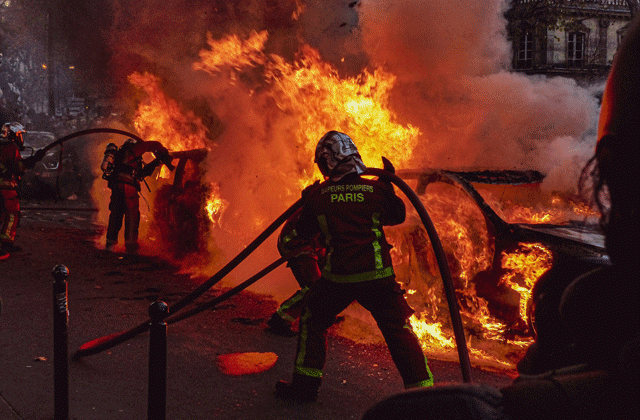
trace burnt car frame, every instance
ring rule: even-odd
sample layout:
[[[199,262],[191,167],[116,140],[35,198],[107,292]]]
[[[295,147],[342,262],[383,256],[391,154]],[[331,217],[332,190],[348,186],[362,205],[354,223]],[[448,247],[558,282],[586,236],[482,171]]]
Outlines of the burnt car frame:
[[[475,274],[471,280],[479,297],[486,298],[489,310],[515,330],[514,335],[535,336],[542,330],[544,334],[561,334],[556,324],[559,317],[558,306],[562,292],[573,279],[596,268],[610,264],[604,245],[604,237],[597,223],[575,220],[559,223],[510,223],[498,214],[479,191],[485,186],[492,188],[498,186],[525,187],[540,184],[545,176],[536,171],[491,170],[481,171],[457,171],[427,169],[423,170],[398,170],[397,175],[406,180],[415,180],[415,192],[420,196],[426,196],[428,187],[440,183],[447,184],[464,192],[475,204],[482,214],[490,240],[493,244],[492,262],[490,267]],[[506,296],[515,292],[499,281],[505,273],[501,261],[503,253],[513,252],[521,243],[532,244],[539,243],[552,252],[552,267],[538,278],[531,291],[531,296],[527,304],[527,325],[519,325],[505,314],[518,310]],[[465,296],[458,294],[458,299],[463,309]]]
[[[203,183],[204,171],[201,164],[209,152],[205,149],[192,149],[184,151],[176,151],[170,153],[172,160],[178,160],[174,170],[170,177],[169,181],[163,180],[158,182],[154,199],[152,228],[165,244],[170,244],[169,251],[173,257],[179,259],[204,252],[206,248],[206,238],[208,233],[209,225],[206,214],[206,198],[209,192],[208,187]]]

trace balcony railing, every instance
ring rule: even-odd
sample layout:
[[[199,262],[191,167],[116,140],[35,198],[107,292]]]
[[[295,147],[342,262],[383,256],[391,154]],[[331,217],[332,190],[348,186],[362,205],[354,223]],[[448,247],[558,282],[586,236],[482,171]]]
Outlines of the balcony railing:
[[[567,5],[578,4],[598,4],[602,6],[629,7],[626,0],[547,0],[546,2],[549,6],[554,4],[559,5],[563,4]],[[541,0],[514,0],[512,4],[516,5],[534,3],[539,3]]]

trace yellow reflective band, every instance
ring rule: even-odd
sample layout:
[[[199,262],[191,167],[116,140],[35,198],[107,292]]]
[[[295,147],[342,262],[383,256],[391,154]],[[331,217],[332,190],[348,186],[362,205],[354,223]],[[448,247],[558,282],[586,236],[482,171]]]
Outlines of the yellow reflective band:
[[[304,297],[309,288],[305,286],[298,291],[291,297],[288,300],[284,301],[276,311],[283,319],[292,322],[296,319],[284,312],[289,309],[293,306],[301,301]]]
[[[323,374],[322,370],[300,366],[295,366],[294,369],[294,373],[297,374],[313,377],[318,378],[322,378],[322,374]]]
[[[287,235],[283,238],[283,242],[286,243],[293,239],[293,238],[297,236],[297,233],[294,228],[288,235]]]
[[[320,228],[322,232],[325,237],[325,243],[327,250],[325,258],[325,265],[323,270],[331,271],[331,257],[334,249],[330,245],[330,241],[332,237],[328,229],[327,221],[325,215],[322,214],[317,216],[318,223]]]
[[[326,267],[322,272],[322,276],[331,281],[338,283],[354,283],[384,278],[394,275],[393,267],[389,267],[379,270],[375,270],[367,272],[349,275],[345,275],[335,274],[326,271]]]
[[[412,389],[426,387],[430,387],[434,385],[433,380],[433,378],[430,378],[430,379],[418,382],[419,383],[405,385],[405,389]]]
[[[15,239],[15,235],[12,235],[12,229],[15,224],[17,219],[16,218],[14,214],[9,214],[9,215],[8,219],[6,223],[6,227],[5,231],[0,234],[0,238],[7,240],[12,241]]]
[[[419,388],[424,387],[429,387],[434,385],[434,379],[433,375],[430,370],[428,365],[428,361],[426,357],[425,358],[425,365],[429,378],[425,380],[416,383],[410,384],[405,384],[405,389]]]
[[[303,366],[304,360],[306,353],[306,343],[308,336],[308,331],[306,323],[308,316],[308,309],[305,309],[300,319],[299,328],[299,345],[298,352],[295,363],[295,366]]]
[[[306,353],[306,343],[308,336],[308,331],[306,323],[308,316],[309,311],[305,310],[301,319],[300,325],[299,344],[299,349],[298,354],[296,358],[294,369],[294,373],[297,373],[303,375],[320,378],[322,377],[322,373],[321,369],[311,368],[303,366]]]
[[[376,239],[372,243],[374,251],[375,268],[378,270],[383,268],[384,265],[382,259],[380,240],[382,237],[382,232],[380,229],[380,213],[374,212],[372,216],[372,223],[373,221],[372,231],[374,232]]]
[[[285,321],[287,321],[293,323],[295,320],[295,318],[294,318],[283,311],[283,308],[281,307],[275,312]]]

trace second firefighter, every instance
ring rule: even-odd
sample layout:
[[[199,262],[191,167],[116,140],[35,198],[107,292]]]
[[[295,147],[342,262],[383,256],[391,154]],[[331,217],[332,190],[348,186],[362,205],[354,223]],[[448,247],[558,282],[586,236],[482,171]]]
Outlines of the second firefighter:
[[[139,199],[140,185],[144,178],[152,174],[155,169],[163,164],[172,169],[171,158],[168,151],[159,141],[144,141],[129,139],[119,148],[111,142],[107,147],[101,167],[104,179],[108,180],[108,187],[112,190],[109,207],[110,213],[107,229],[106,250],[113,250],[118,241],[118,236],[124,221],[124,237],[126,253],[137,253],[139,247],[138,242],[138,236],[140,221]],[[153,153],[155,157],[151,162],[145,164],[142,157],[146,153]]]

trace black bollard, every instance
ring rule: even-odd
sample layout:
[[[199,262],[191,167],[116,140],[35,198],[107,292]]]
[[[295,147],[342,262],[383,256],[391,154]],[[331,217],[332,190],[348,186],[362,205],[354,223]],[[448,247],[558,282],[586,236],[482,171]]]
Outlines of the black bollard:
[[[69,406],[69,401],[68,394],[69,390],[68,375],[68,334],[67,330],[68,322],[68,298],[67,278],[69,274],[68,268],[63,265],[58,265],[53,269],[52,274],[54,279],[53,288],[54,324],[54,420],[68,420]]]
[[[156,301],[149,307],[149,315],[151,319],[150,330],[149,363],[148,386],[148,420],[165,420],[166,414],[166,360],[167,348],[166,337],[167,325],[164,320],[168,314],[168,305],[164,302],[160,301]]]

